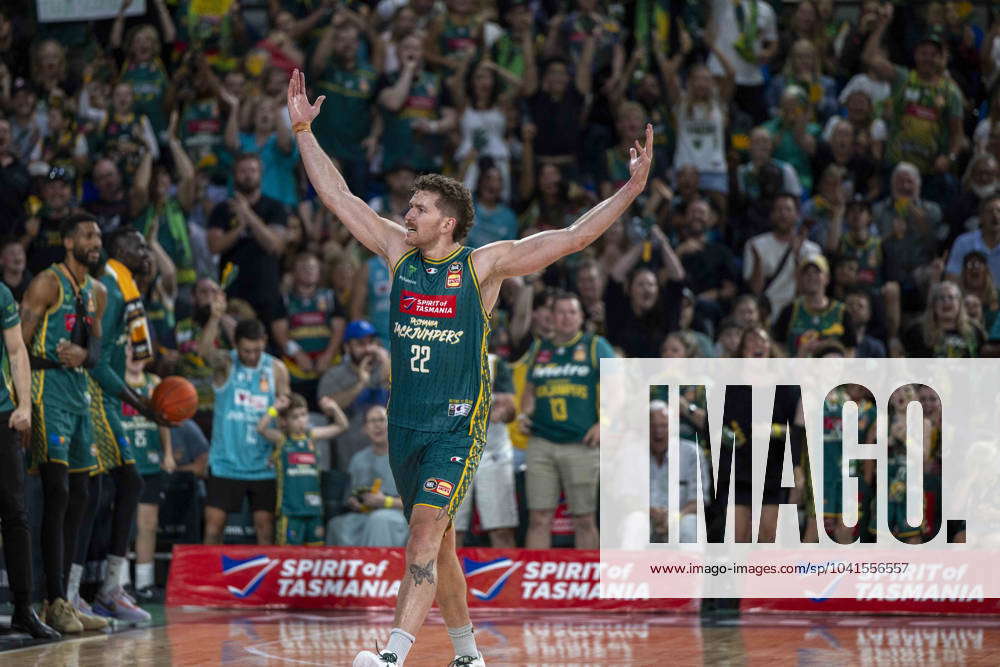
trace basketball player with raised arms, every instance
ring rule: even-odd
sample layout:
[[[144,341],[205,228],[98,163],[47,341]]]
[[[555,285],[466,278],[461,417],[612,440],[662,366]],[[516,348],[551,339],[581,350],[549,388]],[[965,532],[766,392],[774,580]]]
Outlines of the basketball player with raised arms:
[[[474,476],[485,438],[491,396],[487,349],[490,316],[503,279],[538,272],[562,257],[586,248],[620,217],[644,189],[652,162],[653,128],[646,126],[645,144],[630,149],[630,179],[619,190],[564,229],[543,232],[518,240],[499,241],[474,250],[460,245],[473,221],[472,198],[460,182],[440,175],[418,177],[402,225],[380,217],[348,189],[345,180],[310,132],[310,123],[319,113],[324,97],[309,103],[304,76],[296,70],[289,83],[288,106],[293,129],[310,181],[326,207],[372,252],[383,257],[391,268],[390,316],[391,394],[388,408],[391,469],[403,502],[410,529],[405,556],[406,571],[398,594],[394,626],[384,650],[358,653],[353,667],[402,666],[435,597],[455,648],[452,665],[479,667],[486,664],[476,645],[467,604],[466,584],[456,551],[452,520]]]

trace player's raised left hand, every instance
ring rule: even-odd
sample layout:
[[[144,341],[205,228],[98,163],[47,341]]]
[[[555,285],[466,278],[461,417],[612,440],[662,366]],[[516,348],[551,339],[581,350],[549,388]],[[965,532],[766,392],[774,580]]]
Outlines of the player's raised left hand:
[[[288,85],[287,104],[292,125],[302,122],[309,123],[318,115],[325,96],[319,96],[313,104],[309,103],[307,95],[304,74],[296,68],[292,74]]]
[[[653,158],[653,148],[654,140],[652,124],[646,124],[645,145],[640,145],[639,141],[635,140],[635,146],[629,149],[630,158],[629,165],[630,178],[629,183],[641,192],[645,188]]]

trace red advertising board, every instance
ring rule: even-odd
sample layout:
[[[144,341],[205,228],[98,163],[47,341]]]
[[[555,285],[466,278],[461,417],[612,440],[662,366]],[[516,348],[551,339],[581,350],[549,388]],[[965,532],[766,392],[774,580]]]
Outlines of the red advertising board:
[[[254,607],[332,609],[393,607],[404,570],[403,548],[336,547],[280,547],[179,545],[174,548],[167,593],[168,606]],[[698,612],[699,600],[679,599],[646,599],[641,588],[617,579],[629,576],[609,568],[602,572],[598,551],[561,549],[539,550],[469,548],[458,551],[468,585],[470,607],[512,610],[529,609],[655,611]],[[619,599],[601,599],[601,584],[609,587]]]

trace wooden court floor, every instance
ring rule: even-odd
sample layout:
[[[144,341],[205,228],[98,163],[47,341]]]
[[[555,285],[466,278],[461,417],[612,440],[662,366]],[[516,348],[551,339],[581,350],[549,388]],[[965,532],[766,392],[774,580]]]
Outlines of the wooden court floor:
[[[729,620],[705,621],[693,616],[640,614],[526,613],[475,613],[478,640],[490,666],[566,667],[576,665],[767,665],[1000,665],[1000,622],[971,617],[755,616]],[[109,634],[98,634],[0,653],[0,666],[66,667],[156,665],[350,665],[356,652],[382,641],[393,618],[385,613],[184,610],[166,609],[164,625]],[[406,662],[409,667],[445,667],[452,658],[451,647],[439,618],[431,618]]]

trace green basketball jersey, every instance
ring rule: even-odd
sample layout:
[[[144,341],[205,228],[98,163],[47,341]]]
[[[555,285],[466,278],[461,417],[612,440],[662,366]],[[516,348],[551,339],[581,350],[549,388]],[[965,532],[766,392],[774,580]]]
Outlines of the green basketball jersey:
[[[528,370],[528,379],[535,387],[535,407],[531,418],[533,434],[556,443],[578,443],[598,420],[599,360],[616,356],[610,345],[603,337],[581,332],[564,345],[556,345],[550,340],[544,340],[537,350]]]
[[[73,280],[68,275],[68,271],[61,263],[46,269],[56,276],[60,288],[57,302],[45,313],[34,334],[29,351],[32,356],[45,359],[61,365],[56,350],[60,342],[64,340],[75,343],[86,348],[89,329],[94,320],[96,309],[92,278],[87,274],[77,296]],[[32,387],[33,399],[37,403],[43,400],[49,405],[56,401],[64,411],[87,415],[90,398],[86,371],[83,367],[61,368],[35,369],[32,373]],[[86,319],[86,324],[80,320],[81,316]]]
[[[149,420],[138,412],[133,406],[123,402],[121,410],[121,423],[126,435],[133,448],[137,470],[140,475],[158,474],[161,470],[162,456],[162,444],[160,439],[159,428],[156,423]],[[143,373],[143,383],[139,385],[128,384],[135,392],[148,398],[159,380],[156,376],[148,373]]]
[[[10,365],[10,361],[6,345],[0,345],[0,375],[2,375],[2,383],[0,383],[0,411],[9,411],[14,409],[13,397],[15,396]],[[6,284],[0,283],[0,325],[4,330],[20,325],[18,305]],[[20,328],[17,333],[20,337]]]
[[[487,421],[491,403],[491,391],[487,344],[490,318],[483,305],[469,247],[462,247],[439,261],[426,259],[415,248],[405,254],[394,267],[390,303],[391,388],[388,417],[391,424],[421,431],[438,432],[466,432],[477,440],[485,440]]]
[[[845,307],[843,303],[835,300],[831,300],[826,310],[819,312],[811,312],[804,304],[803,298],[799,297],[793,302],[792,313],[789,323],[786,343],[790,354],[795,354],[801,344],[817,339],[821,340],[844,337],[846,331],[844,324]]]
[[[323,516],[323,506],[315,445],[309,436],[286,437],[283,442],[275,448],[275,457],[278,505],[277,514],[285,516]]]

